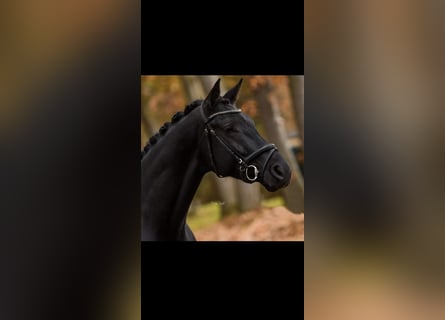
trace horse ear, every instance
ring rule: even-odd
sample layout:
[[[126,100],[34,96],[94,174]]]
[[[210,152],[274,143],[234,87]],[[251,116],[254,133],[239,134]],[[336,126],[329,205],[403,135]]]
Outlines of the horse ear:
[[[220,96],[220,80],[222,79],[218,79],[208,94],[203,103],[203,105],[206,109],[215,105],[216,101]]]
[[[232,104],[234,104],[237,99],[241,84],[242,84],[243,79],[241,78],[238,83],[223,96],[223,98],[227,98],[231,103]]]

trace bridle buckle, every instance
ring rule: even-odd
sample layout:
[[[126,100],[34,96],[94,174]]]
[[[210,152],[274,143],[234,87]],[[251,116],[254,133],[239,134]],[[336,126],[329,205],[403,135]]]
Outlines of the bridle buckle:
[[[259,171],[255,165],[248,165],[245,171],[246,178],[250,181],[252,182],[257,180]],[[249,169],[253,168],[253,177],[250,177],[249,174]]]

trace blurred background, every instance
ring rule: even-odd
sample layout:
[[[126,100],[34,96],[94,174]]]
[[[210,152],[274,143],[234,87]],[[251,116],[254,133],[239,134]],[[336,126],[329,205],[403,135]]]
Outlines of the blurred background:
[[[444,1],[341,1],[331,2],[317,1],[305,1],[305,63],[306,149],[310,170],[306,169],[308,191],[305,204],[311,216],[306,225],[305,254],[305,319],[445,319],[445,201],[444,62],[445,52]]]
[[[0,13],[0,144],[1,148],[0,165],[0,240],[2,254],[0,268],[0,319],[50,319],[62,317],[68,319],[140,319],[140,199],[138,144],[140,115],[141,27],[140,1],[93,0],[67,1],[42,0],[38,2],[2,2]]]
[[[258,131],[268,142],[275,143],[293,170],[290,185],[286,188],[271,193],[258,183],[248,184],[230,177],[219,178],[212,172],[204,176],[189,210],[188,221],[198,240],[304,240],[304,76],[256,76],[248,75],[226,76],[141,76],[141,150],[145,146],[149,138],[178,111],[182,111],[187,104],[194,100],[205,98],[217,79],[221,77],[221,93],[225,92],[236,84],[242,76],[244,80],[236,105],[254,120]]]

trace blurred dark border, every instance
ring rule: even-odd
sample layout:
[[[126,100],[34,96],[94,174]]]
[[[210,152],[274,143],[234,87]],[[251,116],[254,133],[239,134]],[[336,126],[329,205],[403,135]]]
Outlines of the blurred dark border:
[[[0,139],[3,150],[1,160],[1,224],[0,237],[2,245],[0,319],[93,319],[133,318],[121,315],[133,304],[139,309],[139,212],[140,66],[140,17],[139,2],[132,1],[122,5],[114,3],[105,9],[97,1],[88,3],[83,2],[69,8],[60,3],[60,17],[54,14],[30,11],[28,6],[10,5],[4,13],[10,18],[2,22],[12,27],[4,29],[14,41],[8,49],[8,62],[17,68],[8,77],[9,96],[2,95],[1,119],[16,112],[9,123],[2,127]],[[40,4],[44,10],[59,4],[44,2]],[[121,8],[125,13],[116,13]],[[129,296],[136,291],[136,297]]]

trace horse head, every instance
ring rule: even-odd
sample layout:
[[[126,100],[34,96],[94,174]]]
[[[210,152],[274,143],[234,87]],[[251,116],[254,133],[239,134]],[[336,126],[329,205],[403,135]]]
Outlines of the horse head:
[[[214,85],[202,103],[201,116],[204,122],[204,130],[206,145],[203,149],[203,155],[207,160],[211,170],[221,177],[230,176],[248,183],[260,182],[269,192],[275,191],[288,185],[291,177],[291,169],[274,144],[267,143],[258,132],[252,119],[235,106],[242,83],[242,79],[222,96],[220,94],[220,78]]]

